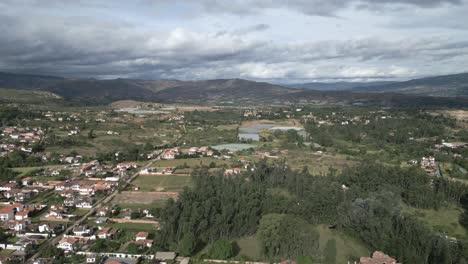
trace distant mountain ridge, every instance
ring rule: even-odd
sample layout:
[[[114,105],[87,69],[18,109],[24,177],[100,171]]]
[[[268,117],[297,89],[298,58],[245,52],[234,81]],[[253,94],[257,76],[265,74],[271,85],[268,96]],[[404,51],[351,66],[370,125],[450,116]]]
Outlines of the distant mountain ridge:
[[[459,73],[461,74],[456,74],[415,79],[407,81],[393,82],[347,82],[325,83],[313,83],[293,84],[285,85],[286,87],[311,89],[325,91],[348,91],[370,93],[376,93],[391,92],[405,94],[410,94],[440,97],[451,97],[468,96],[468,73]]]
[[[408,81],[391,83],[387,84],[371,86],[366,86],[356,87],[352,89],[353,91],[364,92],[394,92],[408,94],[417,94],[431,96],[451,97],[464,96],[468,96],[468,73],[462,73],[460,74],[456,74],[423,78],[410,80]]]
[[[240,105],[304,103],[327,104],[356,104],[398,106],[430,105],[435,106],[443,105],[468,107],[468,98],[450,98],[430,97],[417,94],[407,94],[395,93],[397,83],[378,83],[379,86],[375,83],[367,83],[368,87],[363,87],[361,82],[357,88],[357,84],[341,83],[331,90],[317,90],[298,88],[293,89],[264,82],[258,82],[241,79],[222,79],[195,81],[163,80],[116,79],[108,80],[64,78],[60,77],[4,73],[0,73],[0,88],[35,91],[50,92],[58,95],[65,100],[82,104],[107,104],[121,100],[129,100],[159,102],[166,103],[219,104],[231,104]],[[384,88],[380,90],[375,87],[390,87],[387,92]],[[457,83],[459,87],[462,82],[458,79]],[[347,90],[337,90],[337,87]]]
[[[320,82],[300,83],[292,84],[283,84],[284,87],[297,88],[310,89],[322,91],[341,91],[352,90],[353,88],[362,87],[377,86],[394,83],[390,81],[382,81],[378,82],[334,82],[330,83]]]

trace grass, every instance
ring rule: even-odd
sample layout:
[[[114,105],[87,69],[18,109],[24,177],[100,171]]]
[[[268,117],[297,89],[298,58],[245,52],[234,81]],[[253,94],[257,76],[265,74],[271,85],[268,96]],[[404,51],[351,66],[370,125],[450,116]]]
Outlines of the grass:
[[[13,237],[10,237],[7,239],[8,243],[14,244],[15,243],[18,241],[19,241],[19,237],[15,237],[17,236]]]
[[[82,216],[89,212],[91,210],[89,209],[77,209],[79,208],[76,209],[69,213],[77,216]]]
[[[12,103],[14,102],[18,103],[41,104],[47,103],[50,104],[54,103],[58,103],[62,100],[59,96],[49,92],[22,90],[10,89],[6,89],[2,88],[0,91],[0,95],[1,101]]]
[[[404,211],[410,214],[415,216],[429,227],[435,231],[438,232],[444,233],[450,236],[458,238],[466,238],[468,234],[466,229],[461,226],[458,221],[460,216],[462,212],[462,209],[452,206],[446,208],[442,208],[438,210],[430,209],[417,209],[408,207],[404,208]]]
[[[14,252],[16,251],[14,250],[7,249],[4,249],[0,250],[0,256],[9,256]]]
[[[135,204],[119,203],[118,206],[122,208],[137,209],[146,209],[157,208],[161,208],[164,206],[161,204]]]
[[[359,241],[339,231],[330,229],[323,225],[321,225],[316,228],[320,236],[319,240],[320,250],[322,253],[324,249],[327,242],[332,239],[335,239],[336,243],[337,253],[336,263],[347,263],[352,260],[358,259],[362,256],[369,256],[370,254],[369,250]]]
[[[136,223],[113,223],[97,224],[93,221],[88,221],[88,225],[93,226],[113,227],[114,228],[123,229],[131,231],[152,231],[150,232],[156,231],[156,227],[152,224]]]
[[[201,158],[180,159],[168,160],[159,160],[154,162],[153,165],[155,167],[172,167],[181,166],[185,164],[186,165],[192,168],[195,167],[202,165],[208,165],[212,162],[214,162],[219,166],[224,164],[228,165],[230,163],[227,161],[221,160],[213,158],[207,157],[203,157]]]
[[[329,171],[329,168],[334,168],[340,171],[348,165],[355,163],[351,160],[347,160],[347,156],[339,154],[331,155],[329,153],[325,153],[321,156],[312,154],[310,150],[309,151],[301,150],[290,150],[286,156],[288,163],[295,169],[301,169],[305,166],[309,167],[308,168],[310,173],[314,175],[325,174]]]
[[[12,170],[19,173],[19,176],[21,177],[30,176],[27,174],[29,174],[35,170],[40,169],[47,169],[58,168],[62,168],[65,166],[61,165],[50,165],[46,166],[30,167],[21,167],[13,168]]]
[[[191,187],[191,176],[139,176],[131,183],[134,185],[139,186],[141,191],[145,192],[162,191],[181,191],[185,187]]]
[[[236,242],[239,248],[238,258],[244,256],[248,258],[249,259],[256,260],[260,260],[262,257],[259,242],[255,236],[249,236],[251,237],[247,237],[239,239]]]
[[[28,203],[31,204],[40,202],[44,202],[45,201],[53,195],[55,194],[55,192],[51,190],[43,192],[42,192],[37,195],[38,196],[33,197],[33,199],[29,200]]]

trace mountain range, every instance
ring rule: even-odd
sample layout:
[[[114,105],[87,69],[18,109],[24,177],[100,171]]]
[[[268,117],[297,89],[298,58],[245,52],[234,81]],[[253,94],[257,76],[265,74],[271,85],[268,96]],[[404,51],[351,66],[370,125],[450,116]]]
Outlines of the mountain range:
[[[0,73],[0,89],[9,89],[46,92],[56,94],[65,100],[82,104],[106,104],[120,100],[126,100],[149,101],[165,103],[188,103],[197,104],[201,103],[234,104],[274,104],[295,103],[338,104],[395,105],[403,105],[408,106],[419,105],[468,106],[468,73],[419,79],[402,82],[344,83],[315,83],[288,85],[288,87],[264,82],[258,82],[241,79],[222,79],[195,81],[161,80],[117,79],[107,80],[68,78],[50,76]]]
[[[406,94],[411,94],[441,97],[447,97],[468,96],[468,73],[459,73],[461,74],[456,74],[415,79],[407,81],[395,82],[386,81],[380,82],[347,82],[325,83],[316,82],[297,84],[291,84],[285,85],[285,87],[311,89],[325,91],[349,91],[371,93],[375,93],[392,92]]]

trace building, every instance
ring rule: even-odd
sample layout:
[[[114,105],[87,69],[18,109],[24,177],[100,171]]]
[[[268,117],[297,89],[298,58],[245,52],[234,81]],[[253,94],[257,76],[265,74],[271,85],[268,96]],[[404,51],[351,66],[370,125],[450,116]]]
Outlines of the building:
[[[75,236],[82,237],[89,235],[91,233],[91,229],[85,226],[76,226],[78,227],[74,227],[72,232]]]
[[[97,232],[96,236],[100,239],[112,239],[117,232],[118,230],[114,228],[109,227],[105,227],[103,228]]]
[[[79,240],[78,238],[71,237],[68,237],[61,239],[58,244],[57,247],[66,251],[74,251],[77,247]]]
[[[12,208],[8,207],[0,209],[0,221],[6,221],[14,218],[14,212]]]
[[[2,186],[0,186],[0,191],[10,191],[14,188],[16,187],[16,183],[8,183]]]
[[[175,260],[176,256],[176,253],[174,252],[156,252],[155,256],[155,260],[158,261],[171,261]]]
[[[137,241],[141,240],[145,240],[147,239],[149,234],[147,233],[149,232],[141,232],[137,233],[135,240]]]
[[[372,255],[372,257],[361,257],[360,260],[360,264],[402,264],[400,263],[399,263],[393,258],[387,255],[380,251],[375,251]]]

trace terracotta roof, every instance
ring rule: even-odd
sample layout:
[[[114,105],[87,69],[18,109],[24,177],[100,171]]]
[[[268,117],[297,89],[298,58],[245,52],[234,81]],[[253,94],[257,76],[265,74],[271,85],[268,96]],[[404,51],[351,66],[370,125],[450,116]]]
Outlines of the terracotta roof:
[[[30,211],[27,209],[17,213],[15,214],[21,216],[28,215]]]
[[[78,242],[79,240],[78,238],[70,237],[65,237],[67,238],[62,238],[59,243],[67,243],[74,244]]]
[[[137,233],[136,237],[142,237],[147,238],[149,234],[147,233],[149,232],[141,232]]]
[[[0,209],[0,214],[7,214],[11,212],[12,210],[13,212],[13,208],[9,207],[5,207],[5,208]]]
[[[380,251],[375,251],[372,255],[372,257],[361,257],[360,259],[360,263],[363,264],[399,264],[395,259],[387,255]]]

